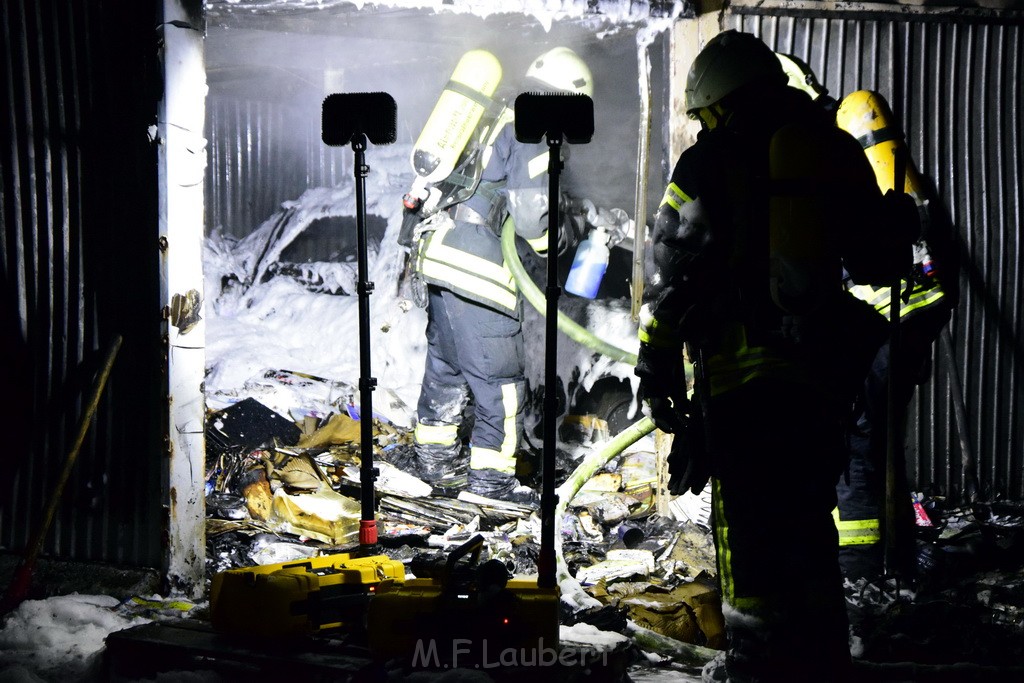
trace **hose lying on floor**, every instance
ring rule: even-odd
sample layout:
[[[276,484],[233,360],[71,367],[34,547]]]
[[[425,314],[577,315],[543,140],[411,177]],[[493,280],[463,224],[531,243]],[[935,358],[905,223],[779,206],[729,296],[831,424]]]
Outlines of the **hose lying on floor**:
[[[588,454],[556,491],[557,501],[555,512],[555,525],[556,575],[563,599],[577,609],[600,607],[601,603],[584,591],[581,584],[570,574],[562,550],[560,525],[568,504],[587,481],[613,458],[630,446],[654,430],[655,426],[651,418],[645,417],[621,432],[601,447]]]
[[[557,501],[555,519],[556,578],[560,591],[561,600],[572,607],[575,612],[603,607],[602,603],[587,593],[577,579],[570,574],[562,549],[561,523],[568,505],[585,483],[612,459],[655,429],[653,421],[648,417],[644,417],[589,454],[584,459],[556,491]],[[658,653],[679,663],[691,666],[701,666],[718,654],[717,650],[673,639],[628,621],[627,626],[628,634],[641,649]]]
[[[556,491],[557,500],[555,521],[556,580],[560,590],[561,600],[572,606],[575,612],[602,607],[602,603],[587,593],[579,582],[570,573],[562,551],[561,521],[568,505],[586,482],[611,460],[640,439],[654,431],[655,425],[649,417],[644,417],[586,456],[573,472]],[[657,633],[628,621],[629,634],[642,649],[652,651],[684,664],[699,666],[713,658],[719,651],[680,641]],[[545,296],[525,271],[516,249],[514,228],[510,219],[504,225],[501,237],[503,256],[521,292],[537,311],[545,315]],[[558,329],[575,341],[614,360],[636,365],[637,356],[603,340],[581,326],[560,311],[557,320]]]

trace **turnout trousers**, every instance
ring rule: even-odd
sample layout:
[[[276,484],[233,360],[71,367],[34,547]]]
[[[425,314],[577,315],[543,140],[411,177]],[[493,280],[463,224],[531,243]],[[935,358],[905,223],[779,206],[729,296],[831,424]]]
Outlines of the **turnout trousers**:
[[[831,513],[836,504],[836,485],[843,463],[843,431],[840,411],[812,387],[761,378],[710,399],[708,448],[715,462],[713,486],[713,529],[729,646],[726,661],[729,681],[845,681],[849,674],[848,625],[838,557],[838,537]]]
[[[901,312],[900,333],[895,368],[890,364],[890,345],[887,340],[878,350],[868,372],[858,399],[856,421],[850,430],[848,470],[839,481],[836,523],[840,533],[840,561],[844,576],[852,581],[862,578],[872,582],[882,577],[886,570],[912,577],[916,572],[916,525],[904,453],[904,442],[908,408],[916,388],[931,376],[932,346],[951,316],[951,297],[944,296],[908,312],[905,307]],[[894,393],[898,408],[895,426],[898,447],[895,468],[895,535],[890,547],[895,550],[892,567],[885,567],[884,551],[890,540],[885,538],[885,475],[888,445],[888,404],[890,379],[893,383]],[[882,309],[888,316],[889,308],[887,302]]]
[[[417,408],[419,423],[416,430],[416,442],[441,446],[455,444],[466,406],[471,396],[473,402],[473,423],[470,439],[470,469],[490,468],[506,474],[514,474],[525,399],[525,351],[520,320],[464,298],[448,290],[432,285],[428,289],[427,349],[423,382]]]
[[[849,436],[849,460],[847,472],[840,478],[837,488],[838,502],[836,523],[840,533],[840,562],[844,576],[852,581],[862,578],[875,581],[884,575],[884,537],[885,475],[887,454],[889,370],[889,345],[887,341],[877,353],[866,379],[856,423]],[[914,556],[915,523],[904,457],[899,457],[896,463],[896,511],[895,567],[888,568],[908,575],[914,572]],[[900,370],[896,386],[896,398],[900,407],[897,437],[901,445],[906,419],[906,411],[921,372],[922,356],[907,354],[898,358]],[[904,455],[901,447],[897,455]]]

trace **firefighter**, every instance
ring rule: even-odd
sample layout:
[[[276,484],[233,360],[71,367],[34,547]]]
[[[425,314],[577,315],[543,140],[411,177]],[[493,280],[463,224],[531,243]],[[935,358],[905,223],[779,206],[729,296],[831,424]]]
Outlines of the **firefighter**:
[[[840,564],[844,577],[854,584],[861,580],[877,582],[886,576],[883,540],[888,422],[888,396],[890,376],[890,344],[888,338],[877,350],[849,422],[847,467],[837,486],[838,504],[833,514],[839,535]],[[955,298],[955,267],[945,245],[946,241],[914,165],[908,163],[904,187],[921,213],[921,232],[915,239],[912,265],[900,280],[900,324],[894,391],[904,423],[891,426],[903,432],[907,407],[915,389],[931,376],[933,344],[950,318]],[[878,93],[859,90],[838,101],[830,97],[806,64],[790,55],[777,55],[789,77],[789,85],[805,91],[837,121],[838,125],[856,137],[872,160],[877,182],[883,191],[895,187],[891,163],[893,146],[905,144],[887,105]],[[895,489],[894,566],[887,568],[908,579],[916,576],[915,521],[903,450],[897,450]],[[889,318],[891,288],[846,282],[850,292]],[[865,637],[865,615],[854,601],[848,605],[852,635]]]
[[[636,370],[643,409],[661,430],[675,433],[668,466],[676,489],[699,492],[712,476],[712,521],[729,646],[704,672],[707,679],[738,681],[840,681],[849,678],[850,656],[836,532],[831,515],[844,459],[843,420],[886,329],[882,316],[843,290],[843,267],[859,282],[886,284],[908,259],[909,239],[891,216],[905,213],[905,204],[883,196],[855,139],[839,129],[808,96],[789,87],[776,55],[755,36],[731,30],[715,36],[697,56],[687,76],[686,113],[702,123],[696,142],[678,158],[655,222],[639,329],[640,349]],[[687,395],[683,350],[694,366],[694,391]]]
[[[840,563],[847,580],[877,582],[895,574],[912,581],[916,576],[916,546],[915,519],[902,444],[907,408],[916,387],[929,379],[931,372],[933,343],[948,323],[955,300],[955,265],[949,253],[947,230],[940,230],[939,217],[924,194],[923,182],[908,157],[903,189],[919,208],[922,230],[915,238],[912,263],[899,280],[899,337],[894,347],[888,339],[877,352],[861,392],[849,437],[849,462],[847,474],[838,483],[838,505],[834,515],[840,538]],[[875,170],[877,183],[883,190],[894,187],[893,149],[898,146],[906,150],[904,139],[885,100],[878,93],[862,90],[846,95],[836,111],[837,123],[859,139]],[[891,287],[852,284],[849,290],[888,318],[892,314]],[[895,489],[889,493],[885,488],[889,429],[895,430]],[[851,603],[850,612],[852,635],[866,637],[869,617]],[[895,423],[889,425],[888,403],[890,381],[896,402]],[[883,524],[887,509],[894,517],[892,525]],[[885,554],[886,546],[894,551],[887,565]],[[893,495],[894,508],[887,508],[887,495]],[[895,538],[885,539],[885,529],[891,529]]]
[[[470,196],[433,215],[421,229],[415,264],[418,280],[425,284],[428,316],[427,352],[411,458],[399,464],[426,481],[458,488],[464,410],[472,400],[472,419],[469,437],[468,490],[486,497],[535,504],[537,493],[520,485],[516,475],[516,457],[522,431],[526,388],[521,296],[501,253],[500,233],[507,218],[513,221],[516,232],[543,256],[547,249],[549,149],[546,143],[526,144],[517,142],[510,110],[506,108],[481,152],[482,169]],[[566,92],[593,95],[591,70],[573,50],[558,46],[533,59],[525,75],[524,90]]]
[[[953,299],[937,281],[924,281],[911,270],[906,278],[901,280],[901,291],[910,295],[906,303],[901,303],[899,340],[894,373],[890,373],[890,341],[885,341],[878,350],[867,375],[848,437],[849,459],[847,471],[838,483],[838,504],[833,514],[840,537],[840,561],[844,576],[855,584],[860,579],[874,584],[895,572],[908,581],[916,577],[915,517],[902,447],[898,449],[896,464],[894,564],[888,568],[885,563],[883,536],[886,493],[885,480],[887,450],[889,381],[895,382],[894,393],[902,419],[900,424],[892,425],[901,440],[906,421],[906,411],[916,387],[931,378],[932,346],[950,317]],[[890,309],[890,288],[855,284],[850,290],[888,317]],[[853,623],[855,635],[864,635],[859,623]],[[851,618],[857,620],[868,616],[851,612]]]

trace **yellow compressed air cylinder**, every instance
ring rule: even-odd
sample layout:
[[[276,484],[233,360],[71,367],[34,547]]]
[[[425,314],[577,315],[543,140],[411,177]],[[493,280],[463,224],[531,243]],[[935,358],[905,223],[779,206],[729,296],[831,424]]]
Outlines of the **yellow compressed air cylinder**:
[[[829,136],[835,134],[834,129],[790,124],[779,129],[771,139],[769,159],[769,258],[770,292],[775,305],[794,315],[812,312],[823,305],[837,280],[840,263],[836,244],[829,230],[835,192],[823,185],[812,191],[806,191],[822,179],[828,179],[831,160],[828,156]]]
[[[438,182],[451,174],[462,152],[488,106],[502,76],[502,68],[497,58],[487,50],[475,49],[464,54],[457,64],[448,83],[442,92],[416,142],[411,157],[413,169],[425,182]]]
[[[879,187],[883,193],[894,188],[894,151],[898,148],[906,148],[903,132],[896,123],[888,103],[880,93],[867,90],[860,90],[851,93],[843,99],[836,114],[836,124],[858,139],[874,170]],[[920,204],[923,198],[923,189],[920,177],[907,152],[904,191],[911,196]]]

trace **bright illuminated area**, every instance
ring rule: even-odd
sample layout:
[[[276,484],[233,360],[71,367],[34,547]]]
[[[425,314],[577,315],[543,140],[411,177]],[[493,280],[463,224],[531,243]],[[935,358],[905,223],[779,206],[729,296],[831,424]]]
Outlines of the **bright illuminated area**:
[[[209,86],[210,164],[207,176],[207,232],[211,239],[205,259],[210,310],[207,392],[212,405],[266,368],[296,370],[355,384],[358,377],[358,347],[343,340],[356,330],[355,297],[315,296],[308,292],[355,295],[356,254],[352,156],[351,149],[326,147],[321,141],[320,103],[327,94],[383,91],[392,95],[397,105],[396,142],[367,149],[367,220],[371,260],[374,372],[382,387],[396,391],[410,407],[415,405],[422,371],[424,311],[408,307],[408,285],[399,286],[406,253],[395,243],[401,224],[403,194],[409,191],[416,176],[411,161],[413,145],[462,55],[472,49],[489,50],[500,62],[502,76],[496,94],[511,99],[530,88],[524,77],[532,59],[557,46],[572,47],[587,63],[594,74],[594,136],[591,144],[571,146],[561,188],[600,211],[620,210],[632,220],[636,212],[637,159],[641,132],[649,135],[648,180],[657,187],[664,173],[666,19],[622,16],[616,2],[607,15],[527,7],[524,12],[483,12],[476,8],[362,8],[338,2],[326,9],[277,4],[213,3],[210,8],[206,55]],[[597,301],[564,295],[561,308],[586,329],[635,353],[635,326],[629,314],[631,251],[612,247],[608,274]],[[562,336],[559,367],[566,385],[591,387],[598,379],[630,379],[630,367],[610,365],[582,346]],[[529,303],[525,311],[533,323],[527,333],[529,373],[537,389],[543,370],[543,320]],[[642,102],[650,90],[650,131],[641,131]],[[544,265],[526,262],[543,292]],[[644,206],[650,218],[661,199],[653,192]],[[640,78],[640,60],[650,60],[650,84]],[[573,262],[571,252],[560,263],[563,280]],[[632,239],[619,224],[612,240]]]
[[[0,471],[0,683],[289,681],[355,683],[662,683],[1024,681],[1024,282],[1020,254],[1024,174],[1024,0],[0,0],[0,225],[0,386],[4,393],[4,461]]]

